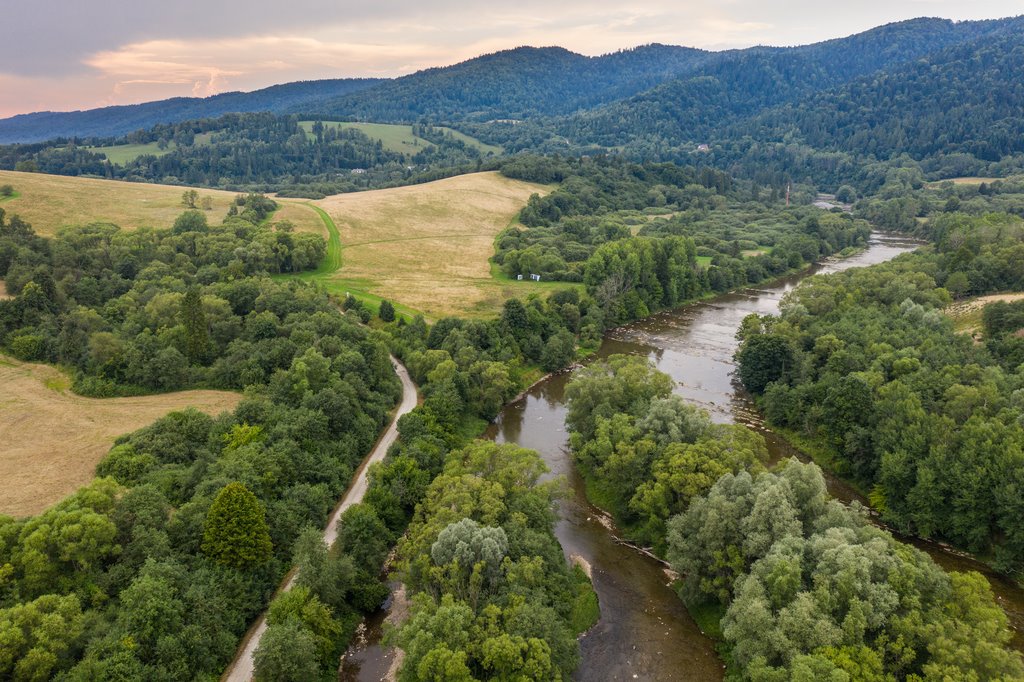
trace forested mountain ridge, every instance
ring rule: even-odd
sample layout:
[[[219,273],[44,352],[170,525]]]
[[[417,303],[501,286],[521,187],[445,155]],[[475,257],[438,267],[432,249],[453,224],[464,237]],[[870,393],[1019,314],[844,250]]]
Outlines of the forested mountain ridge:
[[[350,93],[324,102],[318,114],[384,122],[412,122],[426,116],[436,120],[462,120],[519,119],[537,115],[563,115],[634,95],[680,74],[697,69],[715,54],[691,48],[653,44],[596,57],[587,57],[559,47],[521,47],[489,54],[448,67],[430,69],[382,83],[363,93]]]
[[[795,48],[758,47],[721,53],[690,75],[666,83],[631,98],[574,116],[556,127],[574,142],[613,146],[637,141],[641,147],[658,144],[674,146],[684,142],[702,142],[714,137],[723,137],[727,125],[779,105],[804,101],[815,102],[816,93],[835,88],[856,79],[895,68],[954,45],[973,44],[982,36],[997,34],[1020,23],[1013,20],[956,23],[940,19],[919,19],[882,26],[853,36]]]
[[[416,122],[424,115],[433,119],[458,120],[473,114],[501,118],[540,113],[549,115],[564,114],[636,94],[697,65],[713,53],[677,46],[651,45],[592,58],[557,47],[542,48],[524,47],[484,55],[452,66],[431,68],[397,79],[342,79],[292,82],[247,93],[233,92],[206,98],[177,98],[139,104],[70,112],[37,112],[0,120],[0,143],[33,142],[63,137],[115,137],[154,125],[217,116],[227,113],[263,112],[329,115],[366,120]],[[368,89],[365,97],[351,96]]]
[[[793,48],[754,48],[713,52],[693,48],[653,44],[591,58],[559,47],[521,47],[480,56],[451,66],[433,68],[395,79],[343,79],[289,83],[247,93],[227,93],[204,99],[184,98],[75,112],[39,112],[0,120],[0,143],[37,141],[62,137],[114,137],[154,125],[240,112],[291,113],[356,120],[413,123],[425,118],[433,123],[575,116],[555,127],[579,140],[606,143],[610,134],[620,146],[619,128],[626,123],[626,139],[650,132],[673,138],[686,131],[688,140],[711,125],[721,126],[740,114],[750,114],[781,103],[798,101],[803,96],[1003,29],[1014,20],[963,22],[924,18],[890,24],[847,37]],[[654,117],[654,131],[643,128]]]
[[[863,77],[839,88],[767,111],[724,132],[723,137],[735,139],[745,136],[760,140],[780,140],[786,137],[795,138],[816,149],[859,154],[883,159],[905,153],[915,158],[955,154],[970,154],[981,160],[995,162],[1008,155],[1024,152],[1024,122],[1019,115],[1024,107],[1024,86],[1018,77],[1024,67],[1024,21],[1018,21],[1007,30],[946,49],[894,68]]]
[[[132,105],[120,105],[82,111],[62,112],[40,112],[18,115],[0,121],[0,143],[35,142],[62,137],[115,137],[156,125],[217,116],[227,113],[270,112],[280,113],[295,108],[300,108],[323,98],[368,88],[378,83],[379,79],[330,79],[332,80],[301,81],[277,85],[251,92],[228,92],[204,98],[181,97]]]

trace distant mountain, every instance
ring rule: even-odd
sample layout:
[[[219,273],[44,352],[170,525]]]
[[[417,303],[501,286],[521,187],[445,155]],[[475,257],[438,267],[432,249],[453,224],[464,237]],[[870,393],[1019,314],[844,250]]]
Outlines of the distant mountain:
[[[162,123],[172,123],[201,118],[215,117],[227,113],[271,112],[278,113],[298,109],[321,100],[369,88],[379,83],[380,79],[338,79],[334,80],[303,81],[273,86],[252,92],[229,92],[205,98],[176,98],[134,105],[113,106],[83,111],[30,113],[0,120],[0,143],[35,142],[62,137],[115,137]]]
[[[201,100],[184,98],[127,107],[112,107],[84,112],[31,114],[0,121],[0,142],[70,136],[113,136],[164,123],[184,122],[231,112],[265,112],[363,121],[450,124],[513,153],[520,150],[581,152],[603,146],[642,159],[686,160],[700,143],[711,143],[706,161],[723,166],[741,163],[828,182],[850,173],[850,163],[873,156],[883,160],[905,152],[919,160],[928,157],[935,173],[948,156],[961,155],[960,166],[969,170],[1024,150],[1024,17],[963,23],[925,18],[890,24],[844,38],[793,48],[758,47],[718,52],[654,44],[591,58],[556,47],[520,47],[395,79],[318,81],[287,84],[251,93],[231,93]],[[52,157],[69,169],[60,144],[18,149],[17,158],[36,156],[41,168]],[[295,173],[320,174],[318,165],[293,169]],[[509,119],[525,121],[515,126],[487,123]],[[193,133],[211,129],[206,121],[193,126]],[[280,131],[291,131],[295,122],[280,122]],[[223,162],[218,157],[203,163],[210,168]]]
[[[597,57],[587,57],[559,47],[522,47],[486,55],[448,67],[430,69],[382,83],[373,88],[323,101],[319,114],[382,122],[414,122],[425,116],[437,121],[516,119],[567,114],[628,97],[682,74],[693,72],[715,55],[711,52],[690,48],[653,44]]]
[[[738,139],[744,137],[768,141],[795,139],[818,150],[845,152],[885,159],[905,153],[916,159],[964,154],[992,163],[1012,154],[1024,154],[1024,38],[1024,19],[1020,19],[993,33],[969,43],[953,46],[897,67],[891,68],[787,105],[774,108],[724,130],[723,137]]]
[[[572,116],[557,125],[559,132],[575,142],[619,146],[638,140],[654,145],[674,145],[684,142],[703,142],[721,133],[730,124],[783,104],[814,100],[814,94],[843,85],[851,80],[903,65],[954,45],[972,44],[982,36],[999,34],[1017,25],[1017,19],[957,23],[940,19],[918,19],[883,26],[854,36],[796,48],[755,48],[718,53],[690,74],[665,83],[641,94]]]

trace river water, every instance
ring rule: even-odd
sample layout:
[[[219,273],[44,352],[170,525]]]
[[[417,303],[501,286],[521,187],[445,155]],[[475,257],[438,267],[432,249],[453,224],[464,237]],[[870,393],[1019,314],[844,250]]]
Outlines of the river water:
[[[601,610],[601,621],[581,639],[581,663],[574,677],[579,680],[720,680],[724,669],[711,640],[703,635],[674,592],[662,564],[616,541],[617,533],[609,520],[586,500],[583,483],[576,471],[566,444],[564,390],[570,375],[558,374],[535,386],[521,399],[507,406],[487,431],[486,437],[540,451],[554,476],[564,476],[568,485],[555,532],[567,556],[579,556],[589,563]],[[676,392],[709,412],[715,421],[743,423],[766,436],[773,459],[799,455],[788,443],[766,429],[751,400],[734,378],[735,333],[745,315],[778,313],[781,298],[809,274],[828,273],[885,262],[920,245],[900,237],[874,233],[866,250],[846,260],[830,260],[805,273],[776,281],[765,287],[742,290],[659,314],[608,332],[597,356],[602,357],[622,353],[646,356],[677,382]],[[934,543],[913,542],[950,570],[977,570],[988,576],[997,598],[1009,615],[1017,633],[1013,644],[1024,649],[1024,592],[968,557],[957,555]],[[367,650],[363,672],[347,679],[379,680],[381,662]],[[860,498],[854,490],[835,477],[828,477],[829,491],[844,502]]]

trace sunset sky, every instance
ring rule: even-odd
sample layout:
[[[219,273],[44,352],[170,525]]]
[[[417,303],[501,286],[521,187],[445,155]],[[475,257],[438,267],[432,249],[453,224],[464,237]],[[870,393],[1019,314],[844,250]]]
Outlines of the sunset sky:
[[[735,0],[649,0],[645,2],[589,0],[518,0],[509,3],[456,0],[354,2],[350,0],[174,0],[5,0],[5,25],[0,42],[0,117],[33,111],[83,109],[187,95],[203,96],[231,90],[250,90],[281,82],[324,78],[403,75],[429,66],[447,65],[488,52],[523,45],[560,45],[590,56],[653,42],[719,49],[763,44],[794,45],[847,35],[884,23],[919,16],[976,19],[1010,16],[1024,11],[1019,0],[861,0],[850,2]]]

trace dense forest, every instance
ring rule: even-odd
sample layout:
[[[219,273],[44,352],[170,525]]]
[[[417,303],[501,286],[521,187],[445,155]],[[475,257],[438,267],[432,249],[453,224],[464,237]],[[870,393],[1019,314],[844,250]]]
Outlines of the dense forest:
[[[1024,228],[1020,218],[1004,215],[968,216],[958,212],[934,216],[921,228],[937,238],[935,249],[903,257],[893,263],[807,282],[787,299],[780,317],[751,321],[743,327],[744,342],[738,357],[743,384],[762,398],[768,419],[808,437],[826,451],[838,470],[864,485],[885,520],[913,534],[946,539],[989,558],[1003,570],[1018,574],[1024,564],[1018,513],[1022,443],[1017,395],[1021,380],[1016,339],[1007,335],[1007,319],[988,315],[989,333],[981,345],[955,332],[952,322],[938,312],[955,296],[1024,288],[1020,241]]]
[[[119,138],[98,138],[0,147],[0,168],[78,176],[263,191],[287,187],[283,195],[321,198],[327,194],[430,180],[445,174],[480,169],[482,154],[477,148],[429,126],[417,127],[419,134],[430,141],[412,155],[391,151],[359,130],[327,125],[318,120],[308,129],[300,124],[300,117],[258,113],[230,114],[214,119],[202,119],[151,127]],[[95,147],[110,145],[143,145],[155,142],[158,149],[123,163],[114,163]]]
[[[555,371],[573,360],[579,332],[600,336],[601,324],[587,316],[591,304],[571,290],[527,302],[509,301],[501,318],[479,323],[450,318],[428,327],[421,318],[409,321],[382,304],[376,332],[358,324],[371,316],[363,303],[347,301],[348,315],[314,286],[267,277],[315,267],[325,254],[322,237],[295,234],[273,219],[274,201],[242,194],[221,225],[209,225],[203,212],[185,211],[170,229],[124,232],[109,224],[64,229],[55,239],[38,238],[24,221],[0,213],[0,266],[13,298],[0,301],[0,348],[20,359],[58,362],[73,372],[76,392],[100,396],[206,386],[243,390],[246,397],[233,413],[211,418],[195,411],[177,412],[120,439],[98,466],[96,481],[38,516],[18,520],[0,516],[0,635],[6,644],[0,674],[16,679],[178,679],[218,675],[232,656],[239,639],[291,565],[301,567],[297,586],[270,603],[267,633],[255,655],[258,680],[328,679],[362,615],[377,608],[388,591],[377,576],[391,547],[420,508],[409,535],[431,547],[425,565],[417,545],[406,551],[417,617],[400,634],[422,644],[415,666],[449,666],[442,634],[430,624],[431,608],[455,606],[484,627],[465,665],[480,675],[541,670],[541,677],[568,677],[577,659],[575,636],[596,619],[596,601],[584,575],[569,569],[552,534],[554,488],[536,483],[543,467],[533,452],[466,443],[542,366]],[[372,473],[366,500],[343,513],[337,547],[325,547],[317,530],[375,438],[398,391],[388,350],[403,356],[421,387],[423,404],[399,421],[400,440]],[[452,512],[419,505],[451,491],[455,480],[472,495],[485,488],[505,513],[495,516],[493,504]],[[484,568],[467,564],[460,544],[463,534],[479,535]],[[45,621],[60,629],[59,638],[38,624]]]
[[[0,675],[6,679],[178,679],[217,676],[233,655],[239,639],[290,566],[293,550],[311,551],[307,542],[295,548],[302,528],[321,524],[385,421],[399,390],[384,343],[338,311],[323,293],[306,285],[269,279],[270,273],[317,265],[323,248],[273,226],[259,227],[243,218],[267,208],[265,198],[241,197],[250,206],[220,226],[207,226],[203,213],[186,211],[170,230],[126,233],[105,225],[68,229],[55,239],[40,239],[19,218],[0,219],[3,273],[15,297],[0,302],[0,345],[21,359],[59,362],[74,370],[76,391],[97,395],[209,385],[245,390],[245,398],[234,411],[213,418],[192,410],[175,413],[120,439],[98,466],[96,481],[39,515],[21,520],[0,516],[0,636],[4,644]],[[374,570],[351,571],[352,579],[332,585],[336,618],[351,632],[361,609],[373,609],[382,595]]]
[[[0,169],[223,188],[240,192],[226,216],[186,209],[169,228],[127,231],[106,223],[65,227],[50,239],[0,210],[0,351],[20,362],[48,362],[68,372],[76,395],[109,398],[207,387],[240,392],[239,406],[218,416],[182,410],[116,439],[92,482],[38,515],[17,519],[0,515],[0,680],[209,680],[220,676],[254,617],[266,611],[268,627],[254,656],[257,681],[332,680],[360,622],[390,597],[409,609],[385,641],[404,650],[398,680],[569,680],[580,661],[578,638],[600,617],[597,597],[583,568],[567,561],[554,533],[561,488],[535,451],[475,439],[525,387],[592,355],[608,329],[714,294],[754,285],[866,247],[872,228],[918,236],[929,245],[888,263],[807,280],[785,297],[779,315],[749,316],[738,331],[737,375],[776,432],[816,460],[771,462],[764,436],[742,425],[720,424],[673,393],[673,382],[642,357],[615,356],[576,368],[566,388],[568,445],[591,502],[611,512],[622,538],[672,565],[681,597],[722,654],[729,680],[1024,680],[1006,616],[979,573],[947,573],[892,532],[951,543],[1017,581],[1024,575],[1024,302],[1014,297],[976,309],[970,333],[949,306],[974,296],[1024,291],[1024,92],[1024,19],[979,22],[918,19],[815,45],[713,52],[655,44],[591,58],[559,48],[518,48],[400,78],[293,83],[260,91],[65,114],[34,114],[1,121]],[[337,300],[302,278],[325,260],[326,242],[274,218],[279,205],[262,192],[308,197],[413,183],[480,169],[548,185],[495,240],[494,276],[565,283],[503,304],[492,317],[424,320],[387,301]],[[385,424],[401,390],[390,359],[400,359],[418,386],[419,405],[397,421],[399,438],[369,475],[365,499],[343,512],[335,546],[322,542],[322,525]],[[330,120],[409,123],[418,142],[406,153]],[[870,508],[829,498],[820,466],[852,483]],[[115,164],[99,147],[146,144],[157,151]],[[450,133],[449,127],[505,149],[494,156]],[[292,567],[299,569],[293,589],[275,591]]]
[[[767,450],[763,438],[743,425],[713,425],[706,413],[671,394],[672,379],[652,368],[644,357],[615,356],[578,372],[567,388],[568,410],[566,418],[574,457],[594,499],[614,512],[630,538],[653,546],[682,576],[682,596],[692,609],[710,609],[725,646],[725,657],[735,678],[762,681],[798,679],[1018,679],[1024,672],[1020,655],[1006,648],[1012,633],[984,578],[977,573],[944,573],[930,558],[869,524],[859,506],[846,507],[830,498],[818,467],[788,459],[766,471]]]
[[[1021,165],[1019,118],[1020,19],[957,23],[938,19],[917,19],[883,26],[845,38],[793,48],[754,48],[716,52],[651,44],[598,57],[584,57],[559,48],[517,48],[387,81],[325,81],[319,93],[315,83],[294,83],[247,94],[234,93],[204,100],[169,101],[165,120],[156,118],[151,105],[69,114],[33,114],[0,122],[0,138],[28,143],[0,151],[0,168],[31,161],[51,172],[79,173],[264,190],[290,185],[320,184],[319,194],[380,186],[457,167],[469,170],[477,159],[474,150],[443,143],[411,163],[394,163],[356,137],[340,145],[298,144],[302,137],[286,125],[290,117],[455,126],[477,138],[515,153],[618,154],[637,161],[670,161],[709,164],[738,175],[781,184],[796,179],[834,190],[845,181],[865,191],[877,190],[861,166],[918,164],[930,178],[983,173],[1001,175]],[[193,144],[128,169],[111,168],[81,148],[83,140],[176,139],[173,126],[184,123],[199,135],[226,111],[254,112],[261,102],[267,118],[230,117],[215,151]],[[378,167],[381,172],[357,178],[329,178],[340,171]],[[45,123],[58,139],[44,142],[34,133],[16,137],[18,129],[33,131]],[[102,119],[116,122],[112,128],[96,127]],[[239,119],[252,130],[238,130]]]
[[[533,195],[519,216],[523,226],[513,225],[498,237],[494,261],[509,276],[539,275],[545,280],[584,282],[588,293],[602,309],[604,323],[610,327],[715,292],[758,283],[865,244],[870,231],[868,222],[810,206],[786,206],[776,189],[747,182],[738,185],[731,176],[708,168],[699,169],[671,164],[633,164],[614,157],[583,158],[572,161],[524,155],[504,164],[501,172],[512,177],[542,182],[561,181],[558,188],[545,196]],[[802,192],[795,198],[808,203],[812,195]]]

